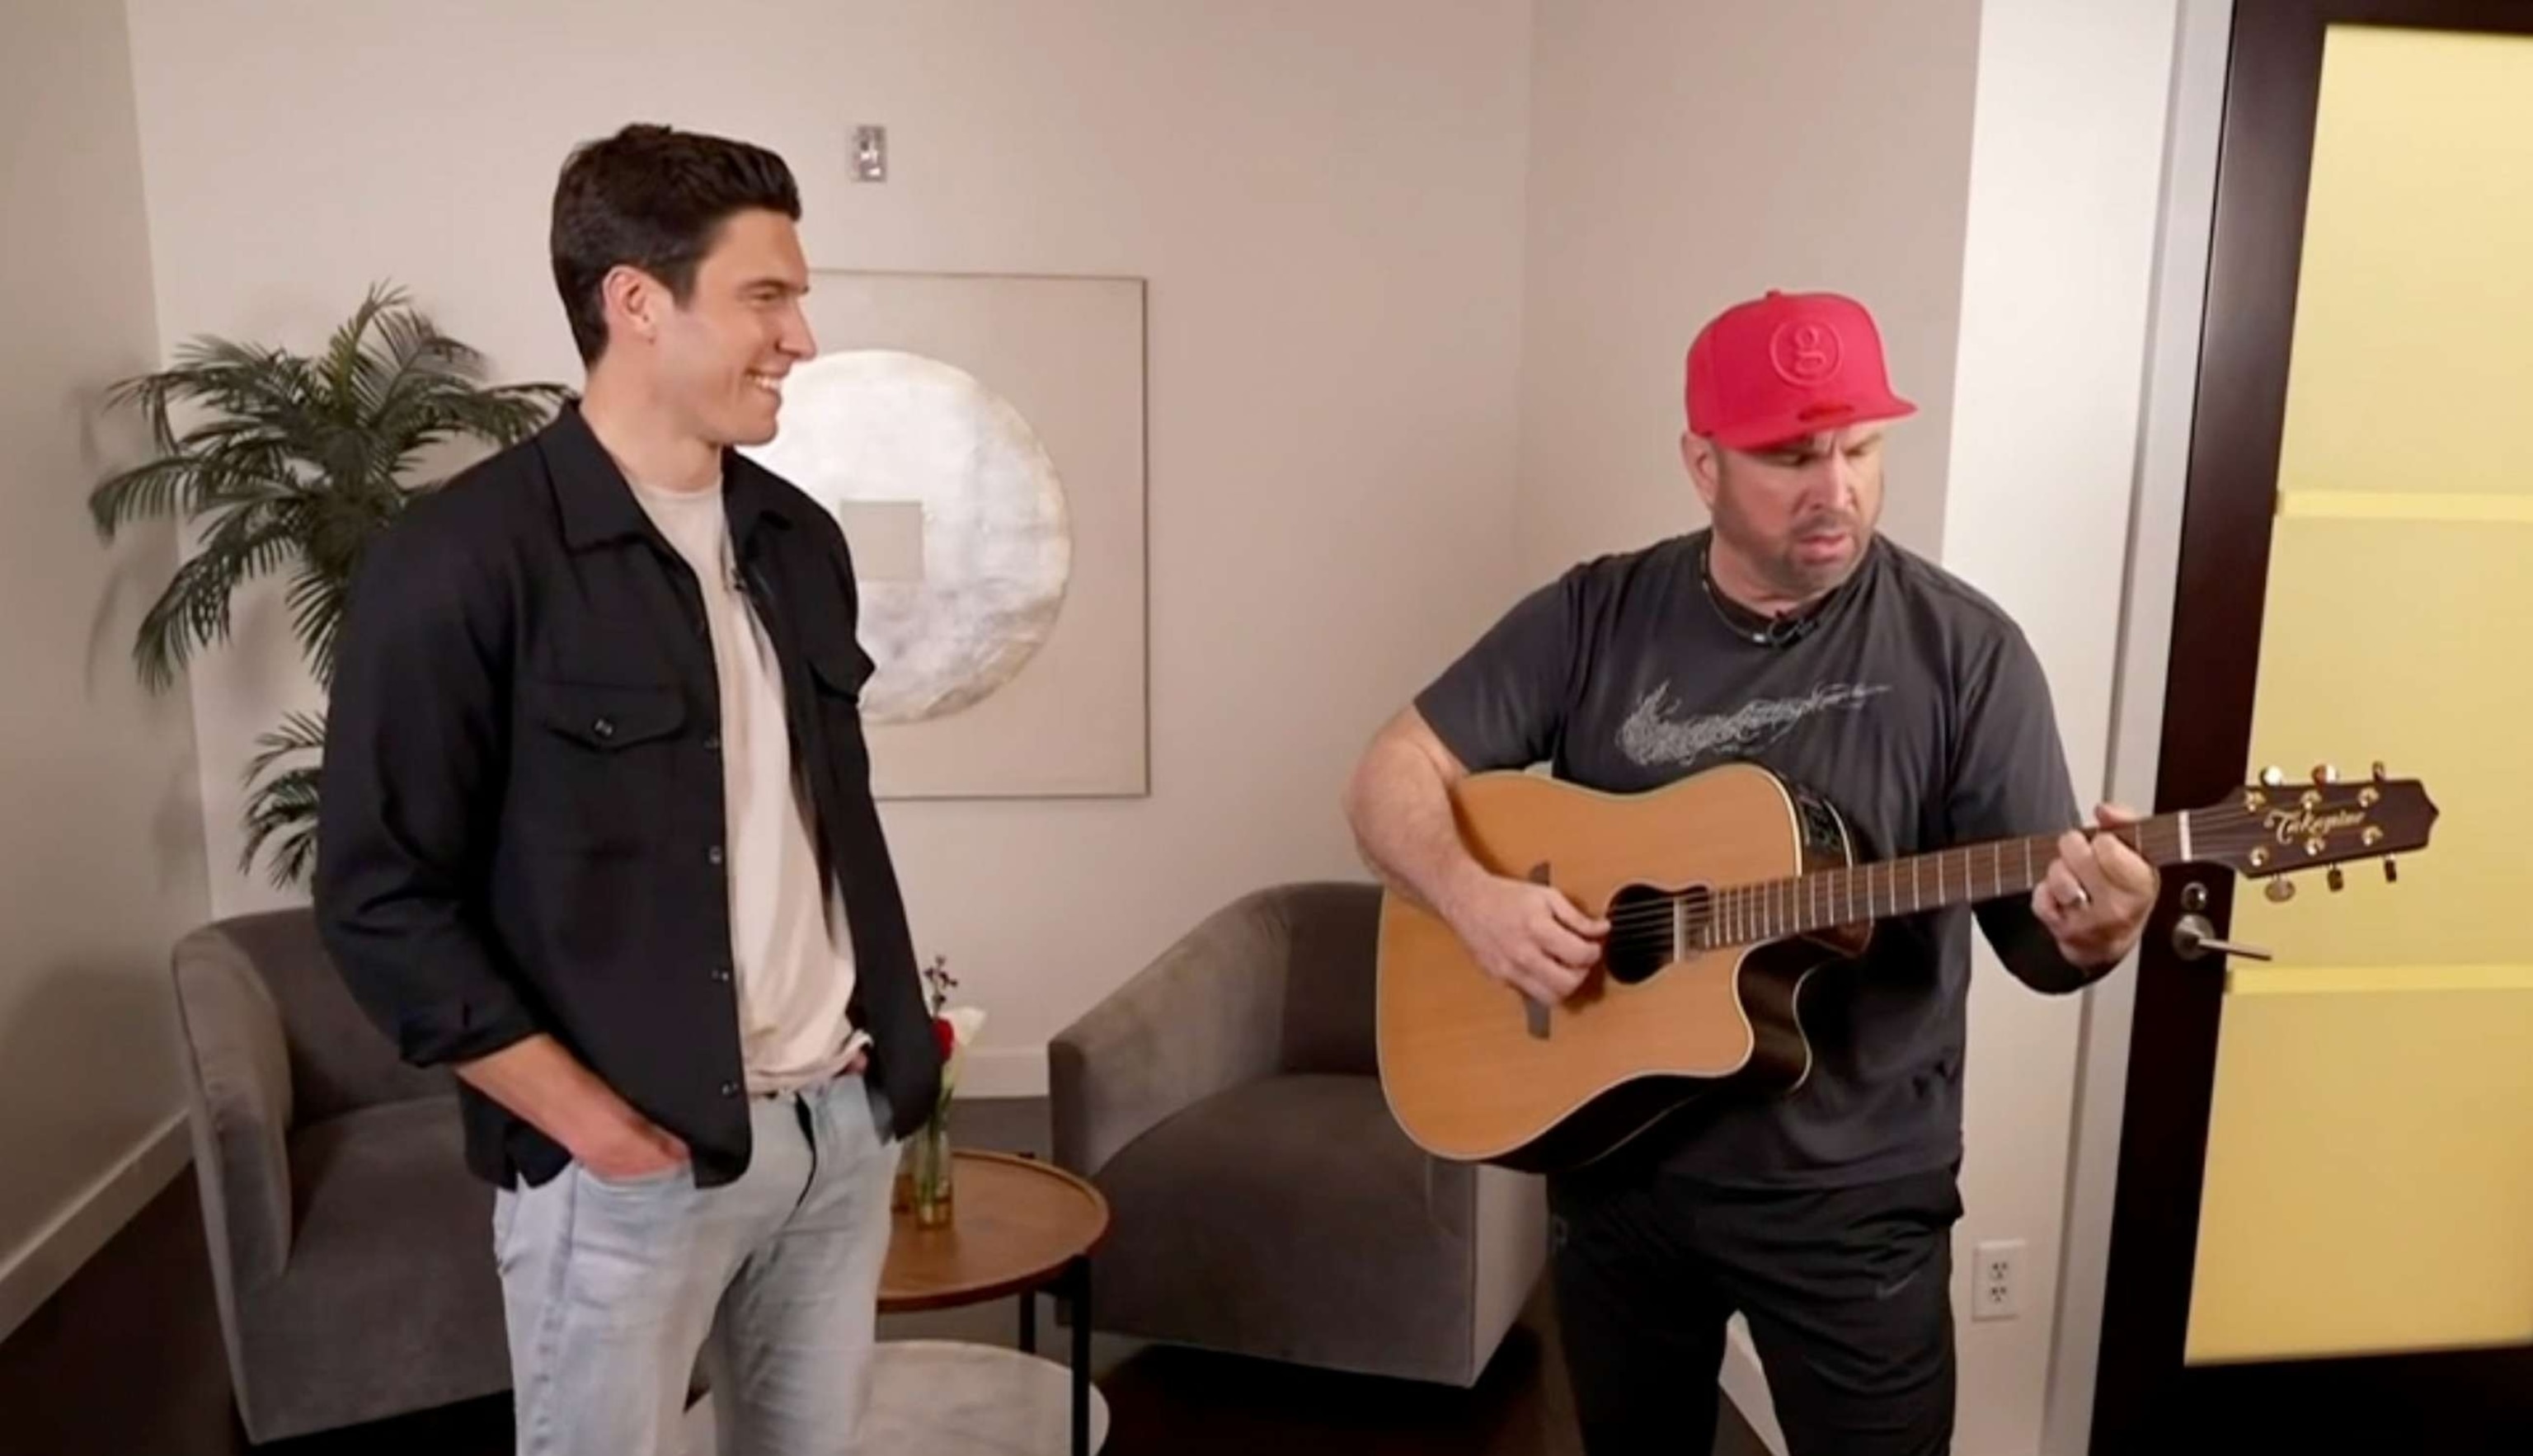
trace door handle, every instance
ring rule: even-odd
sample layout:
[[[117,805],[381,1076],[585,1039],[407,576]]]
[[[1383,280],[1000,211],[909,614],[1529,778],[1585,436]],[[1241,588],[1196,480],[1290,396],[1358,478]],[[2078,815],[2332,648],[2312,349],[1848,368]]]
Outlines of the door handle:
[[[2266,961],[2272,961],[2271,953],[2264,948],[2226,941],[2217,937],[2210,922],[2201,914],[2189,913],[2183,915],[2175,922],[2172,933],[2174,952],[2185,960],[2198,961],[2210,954]]]

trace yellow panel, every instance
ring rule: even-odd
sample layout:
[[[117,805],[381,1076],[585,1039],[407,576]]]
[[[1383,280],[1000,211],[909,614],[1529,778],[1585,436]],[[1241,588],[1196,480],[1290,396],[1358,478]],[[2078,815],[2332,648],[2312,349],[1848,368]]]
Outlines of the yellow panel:
[[[2520,421],[2533,392],[2533,353],[2522,330],[2533,316],[2533,38],[2335,26],[2327,37],[2279,484],[2285,489],[2521,495],[2533,491]]]
[[[2398,776],[2422,778],[2442,811],[2430,849],[2404,859],[2398,885],[2361,864],[2335,897],[2311,875],[2288,904],[2238,894],[2234,937],[2273,949],[2277,962],[2233,972],[2223,1014],[2188,1349],[2194,1363],[2445,1348],[2533,1339],[2533,785],[2516,750],[2533,716],[2533,654],[2516,623],[2533,612],[2533,480],[2519,421],[2533,390],[2533,40],[2334,27],[2327,42],[2249,772],[2273,762],[2296,777],[2323,760],[2353,776],[2380,758]]]
[[[2283,967],[2237,961],[2228,964],[2225,990],[2229,997],[2390,992],[2413,993],[2428,991],[2533,991],[2533,964],[2505,965],[2466,965],[2325,966],[2299,965]]]
[[[2486,524],[2533,524],[2533,492],[2516,495],[2473,495],[2415,492],[2398,494],[2345,490],[2285,491],[2276,501],[2276,514],[2287,517],[2468,522]]]
[[[2213,1116],[2217,1137],[2208,1167],[2188,1354],[2194,1362],[2435,1348],[2533,1340],[2533,990],[2230,996],[2226,1003]]]
[[[2420,779],[2440,811],[2429,849],[2402,862],[2393,885],[2371,862],[2346,865],[2347,890],[2332,896],[2319,875],[2296,876],[2300,893],[2284,905],[2238,894],[2232,926],[2237,938],[2274,950],[2283,964],[2513,963],[2533,961],[2532,922],[2514,912],[2526,896],[2533,855],[2533,774],[2524,773],[2523,725],[2533,724],[2533,670],[2496,661],[2491,650],[2516,630],[2500,624],[2533,614],[2533,527],[2292,518],[2275,521],[2251,744],[2254,766],[2276,764],[2298,779],[2324,761],[2354,777],[2380,759],[2395,776]]]

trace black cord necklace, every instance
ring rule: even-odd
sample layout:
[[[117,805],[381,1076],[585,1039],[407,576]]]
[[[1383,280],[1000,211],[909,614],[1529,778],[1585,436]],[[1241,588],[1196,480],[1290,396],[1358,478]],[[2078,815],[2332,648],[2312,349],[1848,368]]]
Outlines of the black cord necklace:
[[[1782,615],[1764,618],[1731,601],[1716,587],[1711,570],[1712,536],[1700,548],[1698,564],[1700,584],[1720,621],[1737,636],[1757,646],[1780,649],[1792,646],[1809,633],[1821,618],[1828,597]]]

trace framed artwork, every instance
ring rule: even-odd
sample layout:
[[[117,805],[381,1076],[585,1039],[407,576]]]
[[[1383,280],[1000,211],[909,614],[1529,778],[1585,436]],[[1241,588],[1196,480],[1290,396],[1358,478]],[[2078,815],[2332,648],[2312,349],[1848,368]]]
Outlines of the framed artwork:
[[[859,641],[878,666],[862,696],[876,792],[881,798],[1127,796],[1149,793],[1146,530],[1146,285],[1139,279],[814,270],[805,308],[819,353],[789,376],[776,439],[746,452],[835,511],[854,553],[860,601]]]

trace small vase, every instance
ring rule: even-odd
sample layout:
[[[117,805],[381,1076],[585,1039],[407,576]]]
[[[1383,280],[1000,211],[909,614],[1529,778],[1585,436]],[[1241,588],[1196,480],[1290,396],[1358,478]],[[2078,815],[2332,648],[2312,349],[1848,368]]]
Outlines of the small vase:
[[[917,1228],[938,1228],[950,1225],[953,1215],[954,1170],[947,1116],[935,1115],[920,1128],[906,1152],[905,1176],[908,1187],[908,1197]]]

